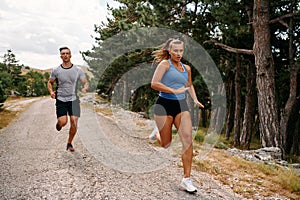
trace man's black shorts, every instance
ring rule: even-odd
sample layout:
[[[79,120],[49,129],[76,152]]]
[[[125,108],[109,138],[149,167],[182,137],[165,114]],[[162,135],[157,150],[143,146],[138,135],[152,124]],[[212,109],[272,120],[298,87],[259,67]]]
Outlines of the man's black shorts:
[[[187,104],[186,99],[180,100],[172,100],[161,97],[158,97],[158,98],[154,106],[154,113],[155,115],[164,116],[169,115],[175,118],[177,114],[178,114],[185,111],[189,111],[189,108]]]
[[[74,116],[80,117],[80,101],[78,99],[74,101],[72,101],[64,102],[57,99],[56,100],[56,110],[57,118],[58,118],[65,115]]]

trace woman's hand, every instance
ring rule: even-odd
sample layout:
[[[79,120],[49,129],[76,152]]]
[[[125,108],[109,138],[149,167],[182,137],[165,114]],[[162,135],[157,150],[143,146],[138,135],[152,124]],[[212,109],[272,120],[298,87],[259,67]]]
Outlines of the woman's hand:
[[[203,109],[204,109],[204,105],[202,104],[197,100],[195,100],[194,103],[199,107]]]
[[[184,92],[188,90],[189,89],[191,88],[189,87],[184,87],[177,89],[173,89],[173,94],[179,94]]]

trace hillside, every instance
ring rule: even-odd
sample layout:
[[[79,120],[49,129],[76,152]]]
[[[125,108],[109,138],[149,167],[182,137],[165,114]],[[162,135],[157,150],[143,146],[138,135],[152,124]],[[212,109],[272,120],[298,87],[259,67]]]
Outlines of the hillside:
[[[52,70],[52,68],[48,69],[39,69],[28,67],[24,67],[21,69],[22,73],[20,74],[24,75],[30,71],[31,70],[42,73],[43,74],[48,72],[50,74]],[[88,66],[78,65],[79,66],[83,69],[83,70],[90,78],[94,77],[92,73],[89,71],[89,67]]]

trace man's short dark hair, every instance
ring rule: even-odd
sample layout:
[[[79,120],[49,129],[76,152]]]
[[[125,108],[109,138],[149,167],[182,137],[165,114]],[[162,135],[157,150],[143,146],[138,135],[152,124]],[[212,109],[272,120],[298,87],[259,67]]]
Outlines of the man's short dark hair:
[[[67,47],[63,47],[59,48],[59,50],[60,52],[65,49],[69,50],[69,51],[71,50]]]

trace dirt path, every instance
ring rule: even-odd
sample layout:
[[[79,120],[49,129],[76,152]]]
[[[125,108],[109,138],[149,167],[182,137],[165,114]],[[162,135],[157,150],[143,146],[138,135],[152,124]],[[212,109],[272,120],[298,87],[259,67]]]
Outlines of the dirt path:
[[[48,98],[41,98],[41,100],[35,101],[30,107],[20,114],[14,122],[0,131],[0,199],[109,199],[202,199],[242,199],[242,198],[204,173],[193,171],[194,184],[198,187],[199,191],[194,195],[178,190],[178,186],[182,177],[182,169],[177,165],[181,163],[178,156],[174,156],[173,150],[166,150],[157,147],[141,137],[130,133],[126,133],[126,129],[113,121],[95,113],[93,107],[87,106],[82,106],[82,116],[79,122],[79,129],[74,141],[75,153],[65,151],[69,125],[65,126],[59,133],[55,129],[55,114],[54,101]]]

